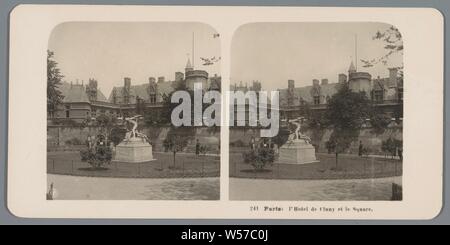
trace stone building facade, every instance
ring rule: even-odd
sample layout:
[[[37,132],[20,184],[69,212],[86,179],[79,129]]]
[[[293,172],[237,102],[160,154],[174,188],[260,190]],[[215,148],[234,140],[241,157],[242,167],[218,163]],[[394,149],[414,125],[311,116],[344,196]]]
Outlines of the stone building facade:
[[[280,114],[282,118],[295,118],[301,116],[303,110],[307,105],[310,110],[321,112],[326,109],[329,99],[336,93],[342,84],[347,83],[350,89],[355,92],[361,92],[366,94],[371,101],[385,113],[393,117],[401,117],[403,106],[403,79],[399,74],[398,69],[394,68],[389,68],[389,77],[385,78],[378,77],[374,79],[369,73],[357,71],[352,61],[347,74],[342,73],[337,76],[337,81],[333,83],[326,79],[313,79],[311,86],[295,87],[295,80],[288,80],[288,89],[280,89]]]
[[[128,77],[124,78],[123,82],[123,86],[113,88],[107,99],[98,86],[98,81],[90,78],[88,84],[84,84],[63,82],[58,88],[64,97],[63,101],[53,113],[48,113],[48,119],[59,119],[72,120],[79,123],[94,119],[100,115],[109,115],[115,117],[131,116],[137,113],[138,104],[142,105],[145,109],[151,109],[155,111],[161,111],[164,106],[164,98],[169,95],[174,91],[182,87],[192,91],[194,87],[194,83],[201,83],[203,90],[221,90],[221,77],[217,75],[210,77],[206,71],[202,70],[195,70],[189,59],[184,72],[175,72],[175,79],[172,81],[166,81],[165,77],[149,77],[147,82],[134,85],[132,79]]]

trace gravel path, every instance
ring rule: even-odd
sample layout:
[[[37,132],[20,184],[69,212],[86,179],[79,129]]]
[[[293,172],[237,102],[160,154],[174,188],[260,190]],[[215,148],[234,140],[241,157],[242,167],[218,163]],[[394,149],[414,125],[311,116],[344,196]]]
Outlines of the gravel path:
[[[121,178],[84,177],[60,175],[53,175],[49,174],[47,178],[49,187],[52,182],[56,191],[56,195],[55,200],[218,200],[220,195],[220,187],[219,178],[200,178],[178,179],[143,179]]]
[[[331,201],[358,200],[362,201],[367,200],[390,200],[392,193],[392,183],[401,184],[401,177],[389,177],[391,178],[369,179],[327,180],[280,180],[258,179],[230,178],[230,200],[284,200],[315,201]]]

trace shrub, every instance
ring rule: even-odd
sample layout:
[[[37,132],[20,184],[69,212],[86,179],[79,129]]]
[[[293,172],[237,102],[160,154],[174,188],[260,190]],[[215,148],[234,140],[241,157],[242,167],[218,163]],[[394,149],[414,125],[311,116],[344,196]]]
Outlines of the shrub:
[[[89,149],[80,151],[81,159],[83,162],[87,162],[95,169],[100,168],[106,164],[110,164],[112,159],[112,152],[109,146],[96,146],[96,147]]]
[[[268,165],[274,164],[273,163],[275,159],[275,154],[273,149],[269,148],[259,148],[259,149],[252,151],[244,153],[243,152],[244,161],[245,163],[250,164],[254,167],[254,169],[258,171],[262,170]]]

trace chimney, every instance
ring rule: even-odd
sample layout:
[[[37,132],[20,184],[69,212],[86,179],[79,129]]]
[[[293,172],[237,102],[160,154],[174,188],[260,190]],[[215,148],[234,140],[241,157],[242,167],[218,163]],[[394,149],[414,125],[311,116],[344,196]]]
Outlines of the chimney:
[[[163,76],[159,77],[158,78],[158,83],[164,83],[165,81],[165,77]]]
[[[253,81],[253,85],[252,86],[253,90],[258,92],[261,91],[261,84],[260,82],[256,80],[257,81]]]
[[[184,78],[184,74],[181,72],[175,72],[175,81],[179,82],[183,80]]]
[[[98,84],[97,80],[93,79],[89,79],[89,84],[88,84],[91,89],[97,89],[98,85]]]
[[[154,77],[150,77],[149,80],[150,85],[151,84],[156,83],[156,79]]]
[[[398,69],[396,68],[389,68],[389,86],[390,88],[395,87],[397,87],[397,79]]]
[[[317,79],[313,79],[313,86],[319,86],[320,85],[320,81]]]
[[[339,74],[338,77],[338,81],[339,83],[343,83],[347,82],[347,75],[345,74]]]
[[[328,79],[322,79],[321,81],[321,85],[327,85],[328,83]]]
[[[124,88],[127,90],[129,90],[131,86],[131,78],[127,77],[125,77],[124,80]]]
[[[295,87],[295,81],[293,80],[288,80],[288,89],[294,89]]]

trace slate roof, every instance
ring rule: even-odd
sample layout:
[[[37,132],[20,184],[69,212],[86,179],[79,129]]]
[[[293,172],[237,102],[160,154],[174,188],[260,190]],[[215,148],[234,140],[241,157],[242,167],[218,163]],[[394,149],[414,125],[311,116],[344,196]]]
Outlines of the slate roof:
[[[130,94],[129,103],[133,104],[136,103],[136,98],[138,97],[144,100],[149,100],[150,98],[148,91],[149,91],[150,83],[145,83],[147,84],[134,85],[130,86]],[[175,85],[175,81],[168,81],[161,83],[157,83],[157,92],[159,95],[170,94],[174,89]],[[114,102],[113,96],[115,92],[117,97],[120,100],[123,96],[123,92],[124,86],[119,86],[121,87],[114,87],[108,99],[109,102],[112,103]]]
[[[313,101],[313,92],[312,94],[313,87],[311,84],[310,86],[298,87],[294,88],[294,101],[293,99],[294,104],[290,106],[296,106],[300,105],[300,98],[302,98],[305,102],[312,103]],[[331,83],[324,85],[320,85],[320,94],[322,98],[323,99],[327,97],[328,96],[332,97],[338,91],[339,85],[338,83]],[[288,89],[280,89],[280,104],[283,105],[287,105],[288,93]]]
[[[64,97],[63,102],[66,103],[89,103],[90,101],[88,96],[86,92],[86,88],[84,85],[80,84],[71,84],[67,82],[62,82],[59,86],[58,88],[61,92]],[[107,102],[107,100],[104,94],[98,89],[97,92],[97,101],[106,102]]]

